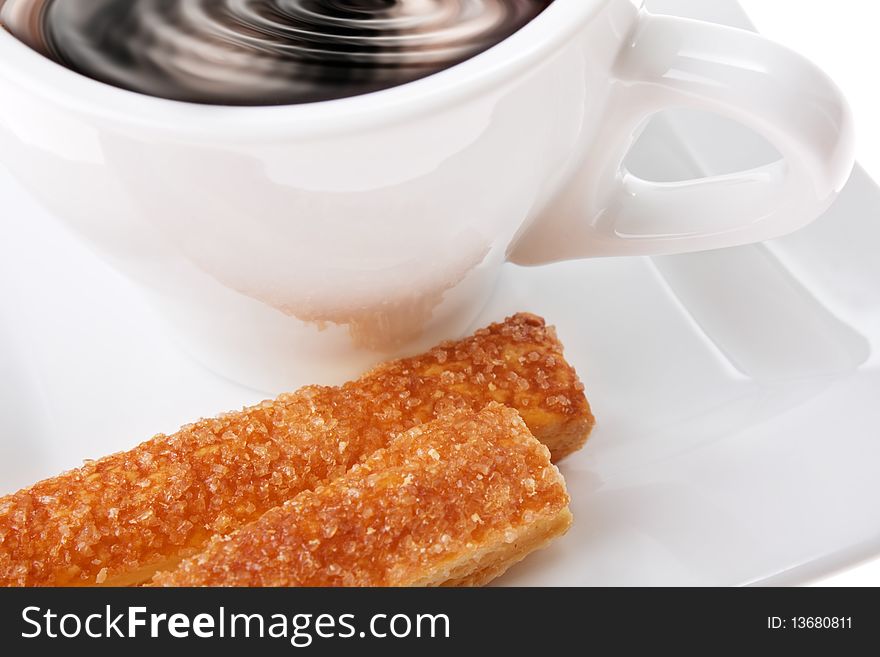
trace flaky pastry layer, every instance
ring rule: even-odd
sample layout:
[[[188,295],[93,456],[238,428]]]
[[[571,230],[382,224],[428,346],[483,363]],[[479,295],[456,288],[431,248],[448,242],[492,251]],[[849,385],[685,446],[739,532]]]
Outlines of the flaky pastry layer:
[[[546,445],[557,460],[582,446],[594,423],[578,377],[564,359],[555,331],[535,315],[519,314],[459,341],[445,343],[423,355],[390,362],[341,387],[310,386],[241,411],[187,425],[173,435],[159,435],[133,449],[103,458],[0,499],[0,585],[130,585],[145,582],[157,572],[202,549],[212,536],[228,534],[272,508],[342,474],[401,432],[455,409],[479,410],[493,400],[517,409],[535,436]]]
[[[164,586],[423,586],[483,584],[532,551],[567,530],[570,521],[569,500],[562,477],[550,460],[548,449],[535,439],[515,410],[493,403],[481,412],[455,411],[448,416],[406,431],[344,475],[312,491],[307,491],[227,536],[215,537],[201,554],[183,561],[174,571],[157,574],[153,583]]]

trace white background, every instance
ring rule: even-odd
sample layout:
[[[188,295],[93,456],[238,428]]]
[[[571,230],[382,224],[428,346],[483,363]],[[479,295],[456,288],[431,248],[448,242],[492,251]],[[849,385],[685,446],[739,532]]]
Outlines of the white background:
[[[822,67],[844,91],[854,110],[858,138],[857,156],[861,164],[875,180],[880,181],[880,32],[880,3],[873,0],[739,0],[759,30],[765,35],[804,54]],[[861,566],[820,581],[818,585],[861,586],[880,586],[880,558]]]
[[[858,135],[858,159],[874,179],[880,181],[880,31],[880,3],[875,0],[739,0],[741,4],[759,29],[764,35],[804,54],[822,67],[844,91],[854,110]]]

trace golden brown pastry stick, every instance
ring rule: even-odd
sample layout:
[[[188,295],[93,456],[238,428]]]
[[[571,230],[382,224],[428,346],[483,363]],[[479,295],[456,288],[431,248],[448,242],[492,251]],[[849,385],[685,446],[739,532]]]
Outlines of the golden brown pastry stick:
[[[558,470],[550,463],[548,450],[531,435],[516,411],[493,403],[481,412],[459,411],[403,433],[344,475],[312,491],[306,491],[230,535],[215,537],[201,554],[182,562],[176,570],[157,575],[153,583],[164,586],[424,586],[484,584],[507,570],[512,565],[566,531],[571,521],[565,484]]]
[[[340,474],[403,431],[452,408],[480,409],[492,400],[517,408],[530,428],[557,459],[582,446],[594,422],[575,372],[564,360],[555,332],[536,316],[521,314],[482,330],[472,337],[443,345],[422,356],[390,362],[341,387],[308,387],[245,410],[190,424],[171,436],[159,435],[133,449],[98,460],[0,499],[0,585],[128,585],[141,583],[203,547],[211,535],[228,533],[296,495]]]

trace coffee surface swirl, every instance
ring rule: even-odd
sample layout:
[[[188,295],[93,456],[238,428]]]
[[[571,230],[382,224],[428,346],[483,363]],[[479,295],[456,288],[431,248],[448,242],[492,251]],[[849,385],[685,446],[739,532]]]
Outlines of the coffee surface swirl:
[[[16,37],[62,65],[100,81],[145,94],[184,101],[226,105],[271,105],[313,102],[363,94],[416,80],[464,61],[505,39],[543,11],[553,0],[4,0],[0,0],[0,22]]]

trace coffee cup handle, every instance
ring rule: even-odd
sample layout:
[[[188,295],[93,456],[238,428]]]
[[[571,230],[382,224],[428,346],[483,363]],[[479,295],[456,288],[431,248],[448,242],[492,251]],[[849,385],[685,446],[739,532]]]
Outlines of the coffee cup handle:
[[[614,81],[602,130],[570,187],[535,220],[512,249],[509,259],[522,265],[593,256],[671,254],[739,245],[777,237],[795,230],[814,220],[828,207],[846,181],[854,163],[854,142],[850,109],[836,86],[822,71],[801,56],[754,33],[715,24],[642,12],[614,67]],[[647,181],[626,170],[623,162],[640,126],[655,112],[672,108],[691,108],[711,111],[735,120],[763,135],[783,156],[779,161],[746,171],[672,183]]]

